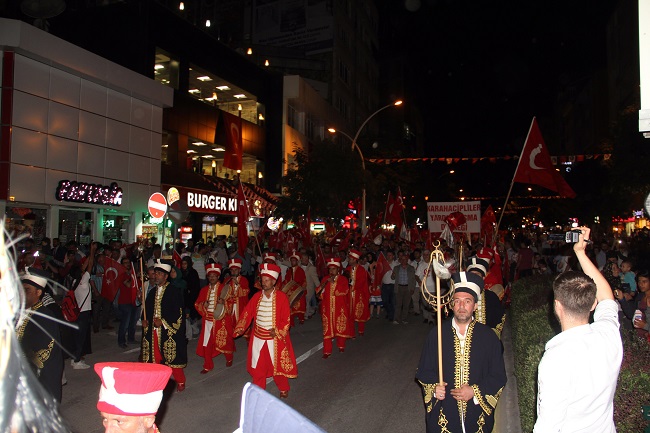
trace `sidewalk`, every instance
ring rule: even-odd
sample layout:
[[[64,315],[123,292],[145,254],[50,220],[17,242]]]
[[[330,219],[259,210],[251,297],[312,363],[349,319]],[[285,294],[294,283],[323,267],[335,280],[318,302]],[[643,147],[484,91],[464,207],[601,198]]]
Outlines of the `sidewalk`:
[[[507,377],[507,383],[498,403],[495,415],[495,422],[494,433],[522,433],[520,418],[520,413],[518,403],[517,382],[514,373],[514,364],[512,342],[512,337],[509,318],[507,317],[502,334],[502,342],[504,346],[504,359]]]

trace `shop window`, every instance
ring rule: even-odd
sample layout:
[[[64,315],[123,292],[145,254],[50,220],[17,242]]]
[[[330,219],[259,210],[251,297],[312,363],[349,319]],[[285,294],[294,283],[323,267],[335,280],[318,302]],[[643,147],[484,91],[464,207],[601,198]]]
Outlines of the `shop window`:
[[[118,239],[127,242],[127,231],[130,220],[129,216],[116,215],[108,214],[104,214],[104,219],[102,224],[103,232],[102,237],[104,244],[114,240]]]
[[[59,213],[59,239],[62,245],[72,240],[76,241],[79,245],[88,246],[92,239],[93,215],[93,211],[81,210],[66,210],[62,209]]]

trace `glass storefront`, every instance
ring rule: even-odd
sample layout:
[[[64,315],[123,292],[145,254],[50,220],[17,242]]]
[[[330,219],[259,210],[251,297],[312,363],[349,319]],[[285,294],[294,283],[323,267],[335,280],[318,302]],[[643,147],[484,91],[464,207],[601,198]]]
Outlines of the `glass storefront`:
[[[93,216],[93,211],[86,209],[61,209],[59,212],[59,239],[62,245],[72,240],[76,241],[78,245],[88,246],[92,240]]]
[[[102,238],[104,243],[108,243],[112,240],[121,240],[126,243],[127,235],[131,218],[130,216],[124,215],[113,214],[106,212],[104,214],[103,225],[102,227],[103,231]]]
[[[41,240],[46,237],[47,217],[47,208],[38,208],[27,205],[23,206],[17,205],[13,205],[8,203],[6,208],[5,219],[5,228],[12,239],[15,239],[21,236],[29,237],[33,238],[37,245],[40,244]],[[20,243],[17,247],[21,248]]]

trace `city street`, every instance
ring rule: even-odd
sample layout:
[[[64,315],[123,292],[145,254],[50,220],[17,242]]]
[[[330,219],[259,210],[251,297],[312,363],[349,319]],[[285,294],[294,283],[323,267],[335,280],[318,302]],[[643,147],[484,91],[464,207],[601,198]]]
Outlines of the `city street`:
[[[420,388],[413,379],[424,339],[433,326],[422,323],[421,316],[410,316],[408,325],[394,325],[383,319],[372,319],[367,323],[366,335],[349,341],[345,353],[336,352],[327,360],[321,359],[321,322],[316,316],[291,331],[291,335],[298,363],[298,379],[290,380],[291,391],[286,403],[329,432],[391,432],[421,432],[425,431],[424,414]],[[199,375],[203,362],[194,352],[197,343],[196,339],[189,342],[189,364],[185,371],[187,378],[187,389],[182,393],[176,393],[171,382],[158,415],[159,426],[163,433],[206,432],[232,432],[238,427],[242,388],[251,378],[246,371],[246,341],[238,339],[234,365],[226,369],[224,357],[215,358],[215,370],[205,375]],[[62,414],[76,433],[91,433],[103,431],[99,415],[95,407],[100,381],[93,369],[73,370],[67,362],[66,369],[68,383],[63,390]],[[104,361],[137,361],[138,347],[127,350],[118,349],[115,331],[102,331],[93,335],[93,354],[86,357],[88,364]],[[267,388],[272,395],[280,395],[272,381]],[[513,404],[507,397],[509,386],[500,399],[504,403]],[[497,426],[506,424],[497,413]],[[518,431],[502,427],[501,432]]]

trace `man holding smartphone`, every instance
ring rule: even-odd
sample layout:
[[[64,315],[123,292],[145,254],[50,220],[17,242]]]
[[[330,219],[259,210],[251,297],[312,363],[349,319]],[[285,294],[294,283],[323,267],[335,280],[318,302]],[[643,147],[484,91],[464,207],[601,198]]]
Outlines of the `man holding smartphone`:
[[[612,290],[604,277],[586,255],[585,249],[591,230],[580,226],[579,240],[572,247],[584,272],[568,271],[561,274],[553,282],[554,302],[554,311],[563,331],[548,342],[542,359],[539,363],[537,409],[538,418],[533,433],[568,431],[566,432],[616,433],[613,417],[613,401],[622,358],[622,343],[619,331],[618,306],[613,297]],[[594,323],[589,323],[590,312],[595,308]]]

